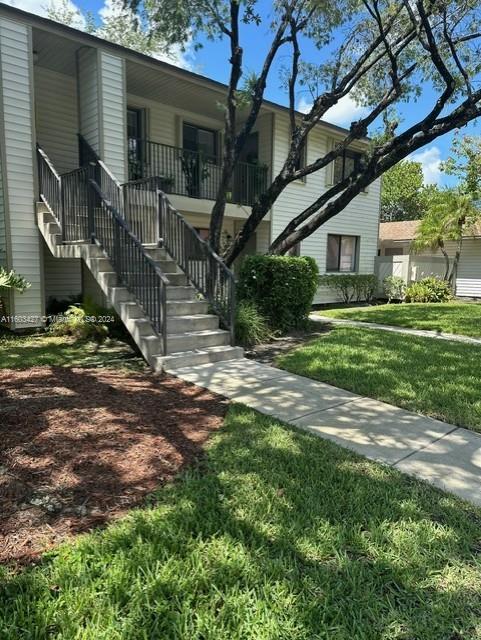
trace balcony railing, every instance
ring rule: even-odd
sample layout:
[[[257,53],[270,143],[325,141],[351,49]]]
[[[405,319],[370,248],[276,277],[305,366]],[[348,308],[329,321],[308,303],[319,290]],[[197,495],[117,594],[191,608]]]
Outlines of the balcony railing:
[[[215,200],[222,175],[222,165],[212,158],[202,153],[142,139],[128,138],[129,158],[129,180],[136,180],[154,177],[161,179],[159,187],[164,193],[211,200]],[[268,166],[240,162],[236,167],[228,195],[228,202],[250,206],[267,187]]]

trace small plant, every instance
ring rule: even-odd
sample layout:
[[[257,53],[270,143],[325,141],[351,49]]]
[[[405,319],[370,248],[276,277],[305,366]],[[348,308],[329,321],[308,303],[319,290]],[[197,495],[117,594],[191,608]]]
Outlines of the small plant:
[[[395,276],[391,275],[384,278],[383,283],[383,290],[389,304],[393,300],[403,300],[405,296],[406,288],[406,284],[403,278],[399,276]]]
[[[246,301],[242,301],[237,305],[235,321],[235,334],[236,342],[244,347],[251,347],[257,344],[260,344],[269,340],[274,336],[265,317],[259,311],[254,303]]]
[[[8,271],[3,267],[0,266],[0,319],[7,314],[5,295],[8,291],[15,291],[22,293],[32,285],[23,277],[12,270]]]
[[[320,277],[320,284],[325,286],[335,291],[341,298],[343,302],[348,303],[354,301],[358,302],[363,301],[370,302],[374,297],[377,289],[378,283],[376,276],[369,274],[331,274]]]
[[[102,323],[94,316],[89,316],[84,308],[76,305],[70,305],[64,316],[60,317],[50,325],[49,332],[56,336],[71,336],[77,340],[91,340],[100,345],[106,340],[109,334],[108,327]]]
[[[441,303],[445,303],[452,299],[453,295],[452,290],[448,282],[439,278],[431,276],[412,283],[406,288],[405,297],[405,302]]]

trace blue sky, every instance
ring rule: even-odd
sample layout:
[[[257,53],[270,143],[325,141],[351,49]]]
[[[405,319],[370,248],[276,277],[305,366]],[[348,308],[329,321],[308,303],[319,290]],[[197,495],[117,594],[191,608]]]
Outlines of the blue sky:
[[[227,81],[229,72],[227,42],[212,42],[204,40],[202,49],[195,52],[191,49],[186,57],[182,57],[182,64],[186,65],[194,71],[223,82]],[[439,162],[448,156],[452,137],[448,135],[436,140],[430,145],[415,154],[414,158],[422,163],[426,183],[451,184],[452,180],[439,172]],[[243,27],[242,35],[244,50],[244,62],[246,71],[258,69],[259,63],[263,58],[270,39],[268,27]],[[285,53],[281,51],[270,79],[266,94],[267,98],[282,104],[287,104],[286,94],[281,85],[280,72],[282,65],[289,62],[288,48]],[[400,109],[403,120],[401,127],[411,124],[420,112],[425,112],[436,97],[431,88],[426,87],[419,101],[403,105]],[[343,100],[326,115],[326,119],[342,126],[349,126],[350,122],[360,115],[360,108],[348,98]],[[34,13],[45,14],[45,6],[53,0],[3,0],[3,2]],[[105,7],[109,0],[71,0],[82,12],[91,11],[99,20],[99,14]],[[298,107],[301,108],[310,102],[310,95],[300,89],[297,96]],[[268,16],[272,3],[265,0],[260,0],[259,7],[264,17]],[[313,61],[321,55],[312,45],[306,51]],[[476,124],[474,123],[462,131],[476,134]]]

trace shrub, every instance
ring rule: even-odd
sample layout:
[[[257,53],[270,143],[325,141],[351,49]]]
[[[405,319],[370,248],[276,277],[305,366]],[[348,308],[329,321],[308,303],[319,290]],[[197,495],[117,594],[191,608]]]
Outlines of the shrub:
[[[268,341],[273,335],[266,318],[261,314],[254,303],[246,301],[240,301],[236,308],[235,327],[235,334],[236,342],[244,347],[250,347]]]
[[[3,316],[7,315],[7,311],[5,298],[5,294],[10,290],[16,291],[22,293],[32,285],[22,276],[13,271],[7,271],[4,267],[0,266],[0,323]]]
[[[315,260],[310,257],[278,256],[263,255],[245,257],[240,270],[238,292],[239,300],[252,302],[263,316],[268,320],[270,326],[283,332],[304,326],[307,320],[318,285],[318,270]]]
[[[390,303],[392,300],[403,300],[405,296],[406,288],[406,284],[403,278],[399,276],[395,276],[391,275],[384,278],[383,283],[383,287],[384,293]]]
[[[433,276],[432,276],[410,284],[407,288],[405,294],[405,302],[424,302],[439,303],[448,302],[453,296],[451,288],[448,282]]]
[[[378,285],[378,281],[375,275],[369,274],[331,274],[320,277],[320,284],[325,286],[335,291],[345,303],[365,301],[370,302],[375,295]]]
[[[98,321],[95,316],[89,316],[83,308],[72,304],[65,313],[65,315],[60,317],[51,324],[49,328],[49,332],[56,336],[71,336],[78,340],[91,340],[100,344],[105,341],[109,333],[108,327],[104,324]]]

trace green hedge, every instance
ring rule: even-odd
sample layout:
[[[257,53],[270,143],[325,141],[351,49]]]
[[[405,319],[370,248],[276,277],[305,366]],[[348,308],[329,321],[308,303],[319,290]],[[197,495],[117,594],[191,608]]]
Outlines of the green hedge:
[[[238,290],[238,296],[240,301],[244,300],[253,302],[257,308],[268,320],[271,327],[284,332],[294,328],[299,328],[304,325],[311,309],[314,296],[318,286],[318,269],[315,260],[309,257],[300,257],[261,255],[259,256],[247,256],[243,261],[240,272]]]
[[[341,298],[345,303],[365,301],[370,302],[375,295],[378,284],[376,276],[369,274],[331,274],[320,277],[320,284],[334,290]]]

